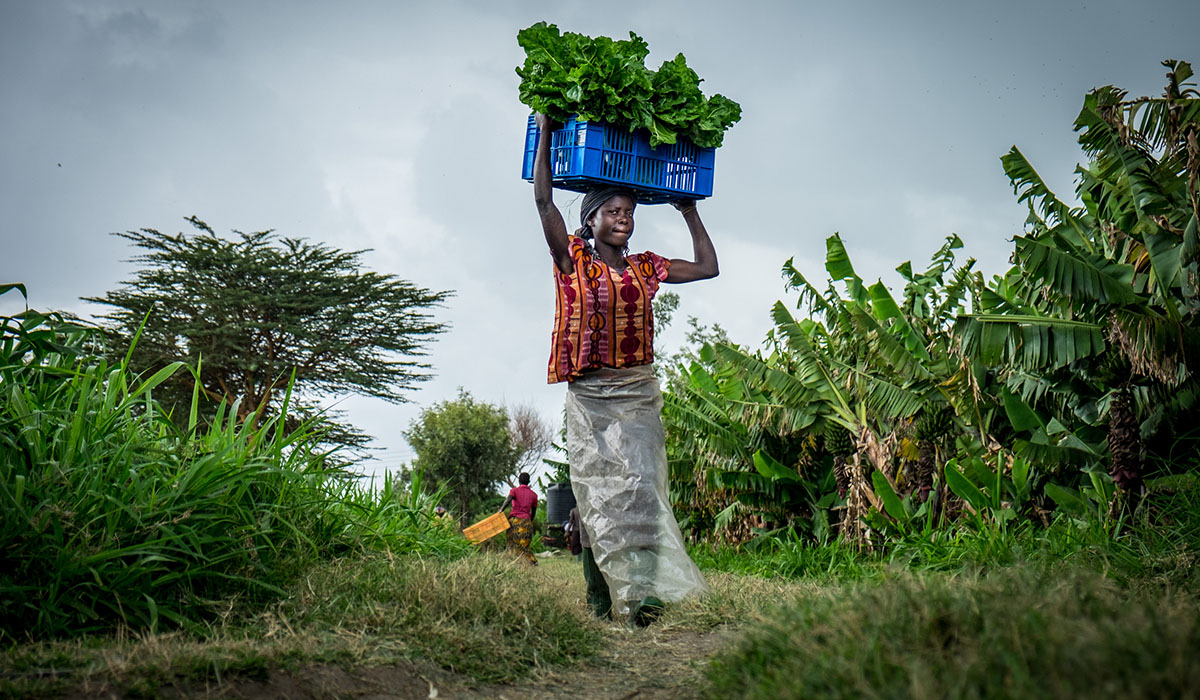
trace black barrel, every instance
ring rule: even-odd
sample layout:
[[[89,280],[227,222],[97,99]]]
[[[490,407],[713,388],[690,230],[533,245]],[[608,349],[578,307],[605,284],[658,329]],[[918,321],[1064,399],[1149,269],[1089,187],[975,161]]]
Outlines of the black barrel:
[[[546,523],[561,525],[567,521],[571,509],[575,507],[576,503],[570,482],[561,482],[549,485],[546,490]]]

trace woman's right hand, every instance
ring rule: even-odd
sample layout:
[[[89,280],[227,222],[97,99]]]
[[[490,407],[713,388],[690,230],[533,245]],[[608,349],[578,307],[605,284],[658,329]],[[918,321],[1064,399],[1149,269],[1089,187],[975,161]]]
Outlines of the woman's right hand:
[[[551,118],[547,115],[542,113],[537,113],[535,116],[535,122],[541,131],[554,131],[560,128],[561,124]]]
[[[671,201],[672,206],[682,213],[688,213],[688,210],[696,210],[696,200],[690,199],[679,199]]]

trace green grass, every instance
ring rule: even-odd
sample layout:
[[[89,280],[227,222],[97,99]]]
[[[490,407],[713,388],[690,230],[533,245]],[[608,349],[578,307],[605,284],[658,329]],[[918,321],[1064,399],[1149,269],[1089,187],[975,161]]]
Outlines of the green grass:
[[[888,698],[961,697],[1134,697],[1186,697],[1200,681],[1200,667],[1192,662],[1200,653],[1200,578],[1195,555],[1200,549],[1200,492],[1194,479],[1177,479],[1150,492],[1143,510],[1132,519],[1083,520],[1063,515],[1046,527],[1031,525],[979,530],[961,529],[901,538],[875,552],[856,553],[840,545],[807,551],[795,542],[759,547],[753,552],[712,551],[697,557],[706,567],[748,574],[786,575],[815,584],[802,596],[778,598],[775,611],[755,619],[737,648],[717,658],[708,673],[708,696],[727,698],[883,697]]]
[[[447,563],[410,558],[373,557],[336,562],[306,575],[303,585],[267,616],[285,618],[306,628],[330,630],[332,634],[354,633],[401,641],[416,657],[428,659],[444,668],[486,681],[510,680],[523,668],[562,663],[594,651],[597,639],[596,629],[580,624],[579,606],[538,585],[543,580],[536,571],[500,554]]]
[[[875,567],[873,562],[852,546],[836,539],[820,547],[794,538],[782,538],[764,542],[753,548],[703,545],[689,547],[689,552],[695,562],[704,570],[719,571],[755,576],[801,579],[821,582],[832,581],[857,580],[870,575]]]
[[[1194,597],[1168,592],[1134,595],[1096,573],[1076,568],[1010,567],[982,577],[896,571],[869,581],[830,587],[782,606],[777,616],[752,628],[735,649],[716,659],[709,673],[709,696],[716,698],[924,698],[961,697],[1050,698],[1085,697],[1104,698],[1179,697],[1200,684],[1200,665],[1193,663],[1200,651],[1200,610]]]
[[[1049,557],[987,568],[918,568],[861,554],[854,569],[851,549],[812,555],[808,560],[822,563],[801,576],[772,575],[769,556],[716,552],[705,564],[713,595],[670,606],[660,626],[704,631],[728,625],[742,630],[744,638],[708,671],[706,692],[713,697],[1078,697],[1082,688],[1093,696],[1179,696],[1197,680],[1189,662],[1200,650],[1200,628],[1195,591],[1174,585],[1192,574],[1184,543],[1169,535],[1159,552],[1175,552],[1156,567],[1140,569],[1139,577],[1121,579],[1100,568],[1104,557],[1081,556],[1056,564]],[[354,669],[414,661],[457,672],[477,682],[516,682],[536,669],[568,667],[594,655],[603,644],[604,626],[590,619],[584,606],[582,575],[576,560],[559,555],[531,569],[504,555],[481,554],[458,559],[389,556],[366,551],[311,565],[276,601],[253,612],[233,601],[227,614],[200,630],[113,638],[104,636],[15,647],[0,659],[0,696],[24,697],[68,692],[82,683],[153,694],[191,683],[210,683],[327,662]],[[38,668],[67,671],[62,677],[39,680],[27,674]],[[715,570],[714,561],[735,568],[739,560],[762,574]],[[828,573],[830,561],[840,561],[842,575]],[[796,561],[785,551],[774,554],[783,564]]]

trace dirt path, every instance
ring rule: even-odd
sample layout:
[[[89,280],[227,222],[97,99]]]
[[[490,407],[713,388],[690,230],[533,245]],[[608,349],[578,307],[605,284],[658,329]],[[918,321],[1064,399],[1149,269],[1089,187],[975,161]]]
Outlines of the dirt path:
[[[614,625],[605,630],[605,646],[598,656],[587,662],[564,669],[537,671],[525,682],[517,684],[474,686],[466,679],[429,666],[415,664],[387,667],[346,669],[330,665],[312,666],[290,671],[271,671],[265,679],[233,679],[215,687],[191,686],[159,689],[162,696],[180,698],[242,698],[260,700],[299,700],[341,698],[364,700],[435,698],[442,700],[605,700],[682,699],[697,698],[706,661],[733,641],[736,632],[725,628],[703,631],[670,626],[633,631]],[[86,697],[107,697],[103,692]]]
[[[589,662],[558,672],[545,673],[528,683],[517,686],[493,686],[444,696],[471,700],[486,698],[521,700],[532,698],[590,700],[696,698],[706,664],[711,657],[731,643],[735,635],[731,630],[721,629],[702,632],[679,628],[667,628],[630,631],[615,626],[606,631],[606,646],[599,656]]]

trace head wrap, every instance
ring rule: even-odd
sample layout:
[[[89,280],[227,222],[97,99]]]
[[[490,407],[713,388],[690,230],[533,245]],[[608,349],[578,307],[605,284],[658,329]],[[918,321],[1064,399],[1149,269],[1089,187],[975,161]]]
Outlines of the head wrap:
[[[636,207],[637,199],[634,193],[626,188],[616,187],[607,187],[589,190],[583,198],[580,210],[580,221],[581,227],[576,233],[581,237],[589,240],[593,238],[593,234],[587,222],[599,209],[605,203],[614,196],[623,195],[631,199]]]

